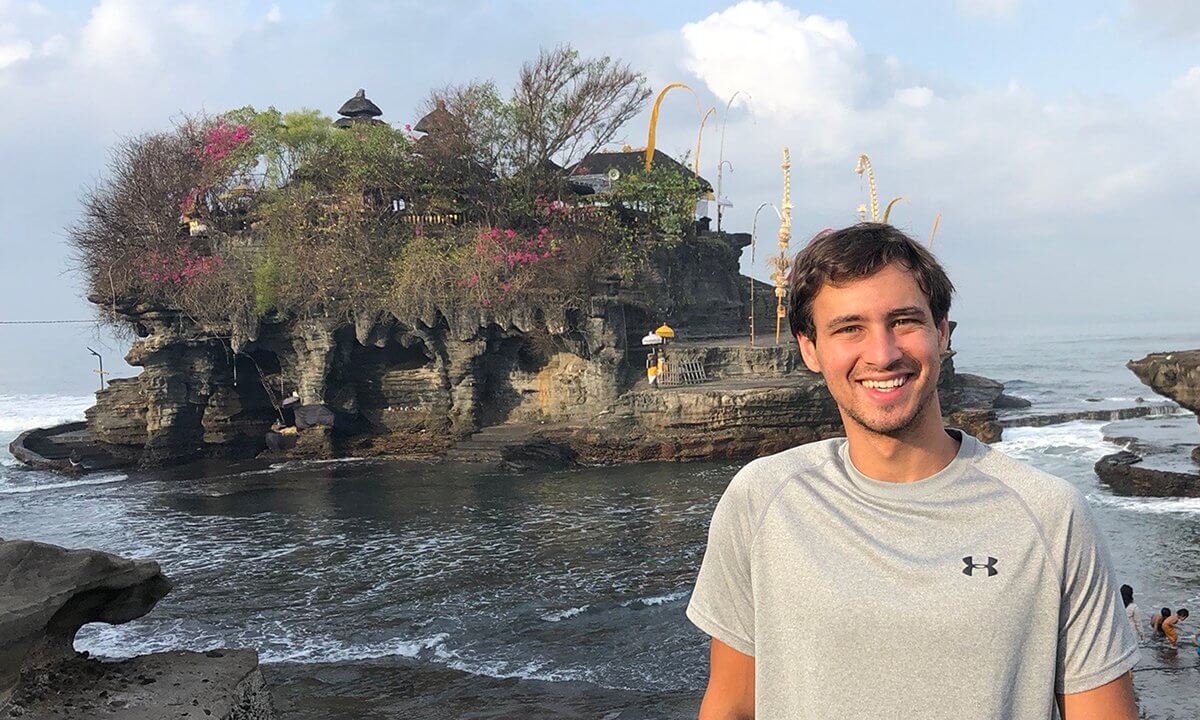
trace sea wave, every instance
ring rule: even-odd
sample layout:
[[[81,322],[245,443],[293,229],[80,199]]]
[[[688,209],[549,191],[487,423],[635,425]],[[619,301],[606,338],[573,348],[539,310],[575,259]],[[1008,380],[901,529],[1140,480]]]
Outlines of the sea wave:
[[[1161,515],[1167,514],[1200,515],[1200,498],[1159,498],[1120,496],[1095,493],[1089,495],[1088,499],[1096,504],[1133,512]]]
[[[19,433],[32,428],[47,427],[66,422],[83,419],[85,410],[95,403],[92,396],[67,396],[44,394],[28,394],[26,395],[0,395],[0,433]]]
[[[563,610],[547,613],[541,616],[541,620],[549,622],[558,622],[581,614],[589,609],[591,606],[590,604],[577,607],[574,607]]]
[[[126,474],[110,474],[98,476],[89,476],[85,478],[66,480],[60,480],[54,475],[56,479],[44,482],[33,481],[28,483],[13,482],[11,477],[0,477],[0,495],[31,493],[83,486],[109,484],[126,479]]]
[[[633,605],[638,604],[650,607],[671,603],[682,599],[688,596],[691,591],[690,587],[663,594],[644,598],[639,598],[629,601],[623,602],[622,605],[627,607]]]
[[[993,448],[1018,458],[1029,459],[1037,455],[1066,455],[1083,460],[1094,461],[1107,454],[1120,451],[1122,447],[1105,440],[1101,428],[1108,423],[1104,421],[1078,420],[1059,424],[1039,427],[1018,426],[1004,429],[1002,441],[992,444]]]

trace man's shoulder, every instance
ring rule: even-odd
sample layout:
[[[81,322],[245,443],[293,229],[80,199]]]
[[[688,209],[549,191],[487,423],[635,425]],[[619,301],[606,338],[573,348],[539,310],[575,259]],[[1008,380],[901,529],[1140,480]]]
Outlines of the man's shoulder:
[[[1035,467],[994,448],[990,448],[977,459],[976,467],[981,472],[997,482],[1018,498],[1043,527],[1068,519],[1074,511],[1086,511],[1086,502],[1077,488],[1067,480]]]
[[[839,437],[804,444],[752,460],[740,469],[730,484],[730,490],[754,498],[773,495],[783,485],[791,481],[804,478],[836,458],[839,445],[846,440]]]

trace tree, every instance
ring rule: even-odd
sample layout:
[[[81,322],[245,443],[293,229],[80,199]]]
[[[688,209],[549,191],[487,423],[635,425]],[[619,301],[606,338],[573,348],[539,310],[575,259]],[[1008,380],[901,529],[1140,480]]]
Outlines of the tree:
[[[565,168],[611,141],[620,128],[640,111],[650,94],[644,76],[630,69],[627,64],[607,57],[584,59],[571,46],[564,45],[551,50],[542,49],[536,61],[524,63],[510,104],[514,134],[511,159],[518,168],[536,166],[551,159]]]
[[[432,111],[440,101],[461,123],[462,136],[474,159],[501,177],[511,177],[524,171],[538,171],[552,161],[565,168],[610,142],[623,125],[640,112],[651,93],[643,76],[624,63],[607,57],[584,59],[571,46],[560,46],[552,50],[542,50],[536,60],[524,63],[509,101],[502,100],[494,82],[474,82],[444,87],[431,92],[424,104],[424,112]]]

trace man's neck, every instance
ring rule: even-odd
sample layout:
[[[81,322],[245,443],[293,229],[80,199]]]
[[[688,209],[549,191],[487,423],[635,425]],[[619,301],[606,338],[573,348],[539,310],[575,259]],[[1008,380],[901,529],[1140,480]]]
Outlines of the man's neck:
[[[881,481],[902,483],[918,481],[931,476],[945,468],[957,454],[960,444],[943,429],[940,413],[933,413],[901,438],[877,434],[851,421],[846,424],[850,458],[855,467],[866,476]]]

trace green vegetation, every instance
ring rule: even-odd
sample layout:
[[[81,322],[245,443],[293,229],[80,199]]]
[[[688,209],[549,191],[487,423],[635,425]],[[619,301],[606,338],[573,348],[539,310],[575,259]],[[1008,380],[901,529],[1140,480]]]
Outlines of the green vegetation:
[[[71,230],[77,261],[89,281],[89,298],[114,310],[142,304],[177,310],[200,321],[222,321],[238,317],[298,317],[320,315],[349,319],[359,312],[385,310],[405,319],[460,304],[493,308],[517,303],[580,306],[608,274],[637,275],[656,249],[672,247],[690,233],[698,183],[692,175],[664,169],[626,175],[605,195],[579,196],[565,180],[563,168],[604,145],[642,107],[649,93],[641,76],[609,58],[582,59],[570,48],[558,48],[525,65],[513,95],[504,100],[491,82],[446,88],[431,95],[427,110],[442,107],[442,125],[424,135],[369,120],[341,128],[316,110],[282,112],[244,107],[213,117],[186,118],[170,131],[129,139],[114,150],[108,181],[86,195],[82,220]]]

